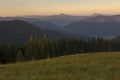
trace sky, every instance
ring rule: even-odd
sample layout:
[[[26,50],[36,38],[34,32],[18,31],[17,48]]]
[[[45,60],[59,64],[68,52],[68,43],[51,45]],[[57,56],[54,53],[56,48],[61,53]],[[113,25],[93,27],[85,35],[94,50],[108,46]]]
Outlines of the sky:
[[[120,12],[120,0],[0,0],[0,16],[13,16],[30,15],[51,15],[63,13],[65,14],[78,15],[88,15],[96,13],[105,14],[119,14]]]

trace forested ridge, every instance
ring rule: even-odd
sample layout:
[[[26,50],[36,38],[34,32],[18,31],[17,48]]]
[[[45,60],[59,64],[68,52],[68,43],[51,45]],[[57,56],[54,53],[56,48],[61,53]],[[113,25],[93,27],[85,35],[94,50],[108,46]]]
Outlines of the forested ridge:
[[[120,51],[120,41],[118,40],[113,40],[103,39],[98,37],[98,38],[93,37],[93,38],[85,40],[86,39],[79,38],[81,39],[68,38],[62,37],[56,40],[51,40],[47,39],[46,35],[42,35],[44,36],[40,39],[37,37],[33,38],[31,35],[28,40],[28,41],[22,44],[18,44],[14,43],[11,44],[4,41],[3,40],[0,44],[0,63],[4,64],[6,63],[10,63],[21,62],[25,61],[38,60],[43,59],[56,57],[61,56],[74,54],[79,53],[83,53],[92,52],[90,53],[97,52],[103,52],[116,51]]]

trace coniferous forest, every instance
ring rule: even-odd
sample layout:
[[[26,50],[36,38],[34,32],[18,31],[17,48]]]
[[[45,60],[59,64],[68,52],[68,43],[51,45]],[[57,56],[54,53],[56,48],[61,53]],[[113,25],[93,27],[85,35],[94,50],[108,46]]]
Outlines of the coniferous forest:
[[[25,61],[38,60],[43,59],[56,57],[61,56],[74,54],[79,53],[84,53],[103,52],[116,51],[120,51],[120,41],[118,40],[111,40],[99,38],[100,37],[96,38],[94,37],[90,39],[85,39],[87,40],[80,38],[81,39],[68,38],[62,37],[56,40],[51,40],[46,38],[46,35],[44,35],[41,39],[37,38],[38,37],[34,38],[31,36],[30,36],[27,42],[21,44],[13,43],[8,43],[4,41],[3,40],[0,44],[0,62],[1,64],[10,63],[21,62]]]

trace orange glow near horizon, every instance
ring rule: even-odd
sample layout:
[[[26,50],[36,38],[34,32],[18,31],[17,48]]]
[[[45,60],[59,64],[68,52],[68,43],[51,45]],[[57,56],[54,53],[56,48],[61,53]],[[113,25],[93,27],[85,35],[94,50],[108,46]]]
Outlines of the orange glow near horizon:
[[[54,0],[11,0],[13,1],[7,0],[4,0],[0,1],[0,16],[14,16],[31,15],[51,15],[63,13],[65,14],[78,15],[89,15],[94,13],[107,14],[119,14],[120,12],[120,0],[90,0],[92,1],[88,0],[62,0],[58,1]]]

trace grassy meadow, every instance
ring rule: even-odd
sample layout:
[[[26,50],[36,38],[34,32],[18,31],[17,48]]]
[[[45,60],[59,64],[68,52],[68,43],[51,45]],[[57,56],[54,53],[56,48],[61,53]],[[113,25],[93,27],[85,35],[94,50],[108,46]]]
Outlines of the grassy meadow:
[[[0,80],[120,80],[120,52],[109,52],[105,53],[96,53],[90,54],[92,53],[80,54],[72,55],[68,56],[64,56],[56,58],[41,60],[38,61],[24,62],[14,64],[10,64],[0,65]]]

